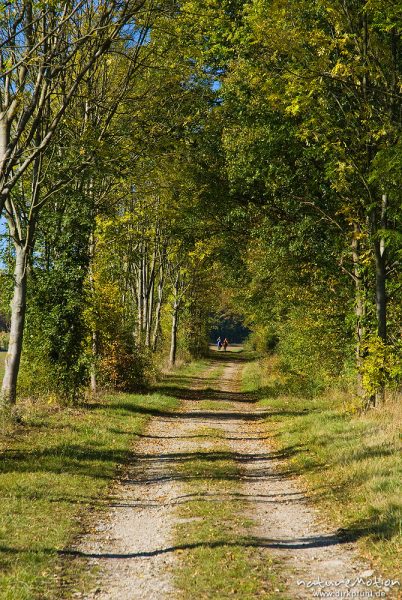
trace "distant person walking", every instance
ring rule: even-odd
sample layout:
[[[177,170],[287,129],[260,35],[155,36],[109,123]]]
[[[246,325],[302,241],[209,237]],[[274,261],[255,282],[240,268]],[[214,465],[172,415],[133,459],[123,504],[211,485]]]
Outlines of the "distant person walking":
[[[223,346],[225,353],[226,351],[229,343],[226,337],[223,342]]]
[[[218,351],[221,350],[222,346],[222,341],[220,335],[217,340],[217,345]]]

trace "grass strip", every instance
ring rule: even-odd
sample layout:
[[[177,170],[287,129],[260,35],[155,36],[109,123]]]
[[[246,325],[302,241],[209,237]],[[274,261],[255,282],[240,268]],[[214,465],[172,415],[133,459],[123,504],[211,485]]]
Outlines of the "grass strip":
[[[201,360],[174,370],[157,384],[153,393],[137,395],[125,394],[108,395],[77,408],[69,408],[46,404],[21,404],[19,410],[25,425],[13,427],[5,421],[0,440],[0,576],[0,600],[59,600],[72,597],[75,591],[86,589],[91,579],[86,561],[78,558],[64,557],[63,552],[81,532],[99,519],[93,512],[106,508],[109,489],[121,466],[129,459],[135,435],[142,432],[151,417],[174,409],[179,401],[169,391],[169,386],[174,390],[178,380],[186,387],[188,377],[203,373],[210,362]]]
[[[5,367],[5,357],[6,359],[7,352],[3,351],[0,351],[0,379],[2,380],[4,375]]]
[[[269,599],[284,598],[283,589],[275,572],[275,565],[262,553],[253,537],[254,521],[248,517],[250,510],[250,505],[243,501],[239,495],[239,482],[240,472],[231,452],[222,439],[222,430],[201,428],[193,432],[200,436],[215,440],[213,448],[206,450],[201,445],[200,450],[194,450],[194,458],[179,467],[179,472],[188,483],[184,492],[190,495],[190,499],[179,507],[179,522],[176,532],[176,542],[181,548],[182,557],[175,573],[175,580],[178,591],[178,598],[189,600],[193,598],[220,600],[235,598],[250,600],[261,597]]]
[[[24,424],[0,439],[0,596],[1,600],[61,600],[60,573],[65,571],[60,553],[82,529],[82,515],[87,515],[90,509],[102,507],[118,465],[123,465],[128,458],[135,434],[140,433],[151,416],[174,408],[177,403],[176,399],[156,393],[146,395],[111,395],[80,408],[31,408],[25,411]],[[79,580],[80,573],[69,573],[68,578]]]
[[[286,459],[283,468],[303,477],[313,499],[325,512],[336,526],[352,539],[358,540],[363,554],[376,563],[384,577],[398,577],[400,573],[400,557],[402,553],[402,460],[400,449],[401,404],[391,401],[381,409],[361,414],[354,409],[352,400],[345,393],[333,392],[310,398],[295,394],[295,384],[282,375],[274,356],[247,365],[244,371],[243,389],[251,393],[259,391],[261,397],[260,404],[267,412],[266,422],[274,444]]]

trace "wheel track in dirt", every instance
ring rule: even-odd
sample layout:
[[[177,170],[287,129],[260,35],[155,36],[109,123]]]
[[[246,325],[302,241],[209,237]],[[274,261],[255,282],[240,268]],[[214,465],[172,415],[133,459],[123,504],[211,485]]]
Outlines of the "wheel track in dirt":
[[[229,354],[223,358],[226,368],[211,394],[218,410],[199,410],[197,394],[187,394],[191,399],[182,400],[178,411],[153,417],[144,435],[136,441],[132,458],[123,478],[115,484],[104,518],[95,528],[94,532],[83,537],[74,551],[87,559],[90,566],[98,565],[99,571],[94,589],[88,594],[75,593],[75,597],[87,600],[154,600],[175,599],[172,571],[180,565],[180,546],[174,546],[175,529],[180,521],[177,512],[178,504],[189,501],[177,468],[183,456],[198,451],[212,451],[218,440],[227,443],[240,468],[238,493],[248,500],[250,516],[255,523],[252,543],[258,552],[277,559],[286,587],[283,598],[312,598],[319,586],[308,587],[297,582],[354,580],[370,568],[358,556],[355,544],[343,540],[324,522],[295,481],[279,473],[281,459],[267,445],[267,427],[264,422],[264,413],[239,392],[238,385],[241,363],[231,360]],[[325,587],[324,591],[337,593],[360,592],[362,597],[367,588],[363,585],[352,586],[343,584]],[[200,389],[200,396],[205,397],[209,374],[217,366],[213,364],[198,380],[191,390]],[[204,426],[219,430],[221,438],[202,440],[194,433]],[[219,410],[219,401],[230,402],[230,409]]]

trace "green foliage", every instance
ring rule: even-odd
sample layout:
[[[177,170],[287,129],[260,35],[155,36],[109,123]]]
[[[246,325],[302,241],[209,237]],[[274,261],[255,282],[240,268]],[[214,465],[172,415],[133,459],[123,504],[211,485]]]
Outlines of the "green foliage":
[[[5,331],[0,331],[0,351],[7,351],[9,340],[9,333]]]
[[[353,311],[361,295],[364,306],[360,324],[369,337],[377,330],[375,246],[382,239],[386,249],[388,330],[390,347],[399,339],[401,314],[399,257],[400,253],[400,167],[402,159],[396,95],[401,76],[399,37],[389,24],[397,25],[401,11],[392,9],[389,3],[375,2],[351,5],[346,14],[337,2],[309,2],[302,0],[289,4],[267,0],[252,0],[246,4],[237,35],[237,54],[222,78],[222,109],[225,125],[222,138],[231,190],[248,209],[250,233],[242,246],[246,271],[236,278],[240,286],[239,301],[259,348],[263,349],[272,329],[279,338],[279,350],[287,368],[323,383],[350,367],[354,344],[359,344]],[[388,195],[385,221],[381,206],[383,192]],[[390,377],[374,376],[373,380],[386,382]],[[362,24],[365,20],[367,36],[365,41]],[[238,264],[233,262],[233,271],[239,272]],[[365,51],[366,41],[371,51]]]
[[[277,333],[273,324],[267,325],[260,325],[255,326],[254,330],[248,337],[244,345],[245,350],[255,351],[259,353],[269,354],[275,352],[277,349],[279,338]]]
[[[88,380],[88,363],[84,355],[85,325],[81,315],[82,303],[77,303],[77,298],[64,304],[65,295],[60,303],[55,306],[52,302],[58,302],[55,294],[50,305],[42,304],[43,296],[38,296],[38,303],[36,307],[32,301],[27,317],[27,324],[23,357],[21,365],[20,388],[21,395],[37,396],[42,395],[55,394],[67,402],[74,402],[79,399]],[[43,312],[45,308],[49,308],[49,313]]]
[[[402,378],[402,348],[401,344],[395,345],[394,347],[386,345],[383,340],[377,336],[372,336],[365,342],[364,349],[364,358],[362,370],[362,376],[364,388],[368,397],[372,396],[384,389],[385,386],[392,388],[397,388]]]
[[[63,213],[54,213],[50,210],[44,217],[38,236],[43,252],[38,255],[33,265],[29,286],[28,304],[20,385],[20,393],[36,396],[43,394],[57,395],[67,402],[74,402],[81,396],[88,379],[88,362],[85,351],[88,332],[84,317],[84,312],[87,305],[87,293],[85,283],[89,261],[89,231],[88,208],[82,204],[80,197],[73,197],[75,201],[70,198]]]
[[[151,354],[140,350],[127,343],[125,345],[121,339],[116,339],[108,344],[103,349],[102,355],[99,359],[97,365],[98,382],[102,388],[128,392],[137,391],[142,388],[148,387],[155,378],[155,368],[153,364]]]
[[[179,5],[147,5],[136,25],[142,25],[150,15],[152,24],[139,50],[124,40],[117,41],[118,52],[108,54],[91,69],[65,113],[49,150],[43,156],[44,177],[39,191],[44,199],[33,259],[23,364],[25,388],[33,387],[28,362],[43,372],[41,389],[56,388],[64,395],[76,397],[87,382],[90,368],[104,385],[127,389],[146,382],[153,351],[167,355],[174,307],[178,310],[180,358],[205,354],[212,315],[225,307],[222,290],[229,287],[233,311],[241,313],[254,333],[249,344],[260,351],[279,350],[284,367],[320,388],[349,368],[354,356],[361,356],[359,325],[364,331],[363,338],[371,339],[378,328],[376,306],[376,248],[380,241],[385,250],[389,346],[396,346],[402,315],[399,266],[401,250],[400,167],[402,154],[398,106],[401,68],[398,57],[400,10],[380,0],[351,4],[346,12],[337,0],[284,2],[267,0],[187,0]],[[377,386],[395,376],[380,376],[380,350],[369,349],[367,384]],[[34,163],[23,178],[18,203],[24,221]],[[382,214],[382,195],[387,193],[386,215]],[[10,298],[8,292],[0,303],[1,312]],[[362,298],[363,308],[359,317],[357,306]],[[11,270],[3,280],[9,287]],[[136,61],[146,51],[147,61]],[[174,293],[176,274],[181,279]]]

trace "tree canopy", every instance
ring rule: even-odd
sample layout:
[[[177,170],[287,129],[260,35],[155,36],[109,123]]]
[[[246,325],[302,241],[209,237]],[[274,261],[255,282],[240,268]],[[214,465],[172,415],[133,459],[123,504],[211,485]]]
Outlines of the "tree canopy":
[[[90,388],[134,389],[146,385],[160,365],[201,354],[208,349],[209,333],[224,317],[249,329],[249,343],[262,352],[278,351],[283,367],[309,380],[313,390],[342,379],[355,389],[365,407],[383,401],[385,387],[399,384],[401,375],[401,66],[401,8],[392,0],[347,1],[267,0],[98,2],[74,1],[0,3],[0,211],[8,226],[3,243],[1,307],[11,332],[2,391],[2,404],[12,411],[19,395],[55,394],[68,402],[76,401]]]

